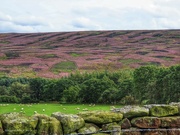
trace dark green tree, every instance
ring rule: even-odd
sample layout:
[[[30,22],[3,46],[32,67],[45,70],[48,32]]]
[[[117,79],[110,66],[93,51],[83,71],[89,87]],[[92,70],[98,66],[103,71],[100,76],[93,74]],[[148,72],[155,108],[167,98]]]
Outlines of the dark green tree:
[[[11,84],[9,88],[10,90],[11,95],[16,96],[16,97],[21,99],[23,94],[25,93],[29,93],[30,92],[29,85],[27,84],[22,84],[18,82],[15,82]]]
[[[148,86],[151,86],[155,88],[156,90],[156,86],[152,85],[148,85],[155,82],[156,82],[156,76],[158,71],[158,67],[152,66],[142,66],[142,67],[135,69],[134,74],[134,81],[135,89],[133,90],[133,94],[137,100],[141,101],[140,102],[144,100],[147,100],[148,95],[152,92],[150,91],[149,90],[149,89],[153,89],[151,88],[148,89]]]
[[[30,81],[29,85],[30,85],[31,94],[31,98],[33,102],[39,102],[40,100],[44,100],[43,97],[44,85],[46,85],[47,80],[42,78],[32,78]]]
[[[70,103],[75,103],[79,101],[78,98],[79,98],[78,94],[79,96],[79,91],[82,89],[77,85],[73,86],[71,86],[63,91],[63,95],[62,99],[63,97],[62,101]]]
[[[92,78],[88,80],[83,83],[84,87],[80,92],[80,97],[82,98],[82,102],[89,103],[97,103],[99,101],[99,97],[100,98],[102,93],[106,90],[113,87],[117,88],[116,87],[115,83],[106,76],[105,75],[102,79]]]

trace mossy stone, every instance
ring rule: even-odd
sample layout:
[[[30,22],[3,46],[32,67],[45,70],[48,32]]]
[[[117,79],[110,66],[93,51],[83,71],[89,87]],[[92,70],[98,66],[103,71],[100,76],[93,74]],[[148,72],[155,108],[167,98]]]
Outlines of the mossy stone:
[[[76,132],[72,132],[72,133],[67,134],[69,135],[78,135],[78,133]]]
[[[69,114],[63,114],[59,112],[56,112],[54,113],[50,116],[54,117],[59,120],[62,125],[63,131],[64,134],[68,134],[73,132],[79,129],[85,125],[84,119],[81,117],[77,115]]]
[[[0,135],[4,135],[2,134],[4,133],[1,121],[0,122]]]
[[[122,129],[127,129],[131,127],[131,121],[130,123],[129,119],[125,118],[123,120],[118,123],[118,125],[120,125]]]
[[[37,114],[33,116],[36,117],[37,117],[39,121],[37,128],[37,135],[43,135],[41,134],[46,135],[62,135],[63,133],[62,128],[60,123],[56,118],[47,116],[47,115],[40,114]]]
[[[172,134],[167,134],[167,131],[146,131],[146,133],[145,131],[143,135],[170,135]]]
[[[136,117],[138,118],[134,118],[131,120],[131,124],[136,127],[141,128],[159,128],[161,124],[161,120],[157,117]]]
[[[100,130],[99,127],[94,124],[90,123],[85,123],[85,126],[78,130],[78,133],[83,134],[93,133],[99,131]]]
[[[117,122],[121,120],[122,120],[123,116],[121,113],[112,112],[108,111],[89,111],[85,112],[80,112],[78,115],[82,117],[85,121],[86,122],[97,124],[104,124],[108,123]]]
[[[115,122],[111,123],[105,124],[102,125],[102,130],[105,131],[109,130],[113,130],[114,125],[115,126],[117,126],[119,125]]]
[[[180,114],[180,102],[173,102],[168,105],[177,106],[179,111],[179,116]]]
[[[138,130],[138,128],[131,127],[129,130],[134,132],[128,132],[130,131],[125,132],[121,132],[121,135],[141,135],[141,132],[136,130]],[[143,135],[144,135],[144,134],[143,133]]]
[[[165,105],[154,105],[156,106],[152,106],[150,109],[150,114],[151,116],[155,116],[159,117],[168,116],[175,115],[179,113],[178,108],[177,106]]]
[[[126,106],[125,106],[121,108],[118,108],[113,111],[122,113],[125,118],[132,118],[137,117],[148,116],[149,114],[149,109],[144,107],[139,106],[135,106],[130,105]]]
[[[36,134],[36,128],[38,121],[38,119],[37,118],[25,116],[19,113],[7,113],[9,114],[5,114],[1,115],[1,118],[0,118],[2,122],[4,129],[7,135],[19,135],[21,134],[32,135]]]
[[[161,127],[166,128],[180,128],[180,116],[173,116],[169,117],[163,117],[159,118],[161,119]]]
[[[167,131],[167,135],[180,135],[180,130],[177,130],[177,128],[171,128],[171,129]]]

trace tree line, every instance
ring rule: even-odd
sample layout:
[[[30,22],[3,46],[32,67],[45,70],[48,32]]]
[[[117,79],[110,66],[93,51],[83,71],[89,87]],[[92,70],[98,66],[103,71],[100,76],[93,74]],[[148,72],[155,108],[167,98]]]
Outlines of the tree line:
[[[159,103],[180,102],[180,65],[176,65],[169,67],[145,66],[140,67],[136,69],[124,69],[112,72],[106,71],[101,72],[83,73],[83,74],[78,72],[62,78],[56,79],[34,78],[18,78],[0,77],[0,102],[13,103],[29,103],[46,102],[57,101],[63,103],[95,103],[118,104],[136,104]]]

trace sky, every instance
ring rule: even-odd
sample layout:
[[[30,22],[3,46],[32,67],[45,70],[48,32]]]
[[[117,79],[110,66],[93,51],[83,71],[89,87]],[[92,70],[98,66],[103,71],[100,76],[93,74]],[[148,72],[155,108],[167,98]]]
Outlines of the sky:
[[[26,33],[49,32],[59,32],[74,31],[109,30],[143,30],[176,29],[180,29],[180,0],[1,0],[0,9],[0,33],[9,33],[13,32],[18,33]]]

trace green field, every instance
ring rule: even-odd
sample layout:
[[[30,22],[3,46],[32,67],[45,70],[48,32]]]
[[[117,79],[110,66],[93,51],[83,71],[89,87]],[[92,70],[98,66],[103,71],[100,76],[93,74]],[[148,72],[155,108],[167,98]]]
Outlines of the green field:
[[[88,109],[89,111],[96,110],[111,110],[109,109],[113,106],[109,105],[98,105],[80,104],[55,104],[49,103],[45,104],[46,103],[42,104],[0,104],[0,114],[12,112],[17,112],[24,113],[26,115],[30,116],[34,114],[34,110],[35,111],[40,114],[45,114],[50,116],[53,112],[60,112],[68,114],[76,114],[85,110],[87,111]],[[120,106],[117,105],[113,107],[119,108]]]
[[[75,70],[77,67],[76,63],[72,61],[63,61],[54,65],[53,66],[51,69],[51,71],[55,72],[53,73],[58,73],[62,71],[70,72],[71,71]]]

